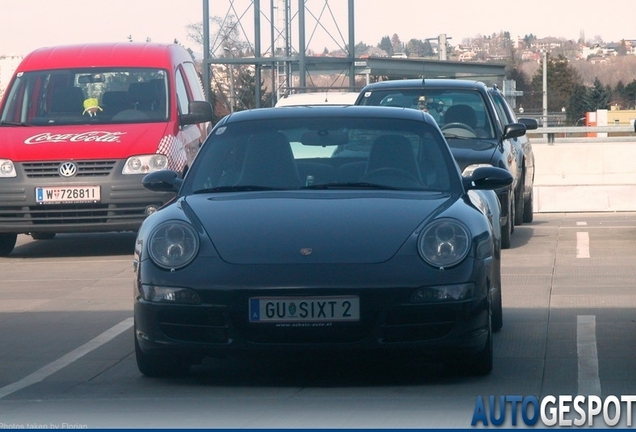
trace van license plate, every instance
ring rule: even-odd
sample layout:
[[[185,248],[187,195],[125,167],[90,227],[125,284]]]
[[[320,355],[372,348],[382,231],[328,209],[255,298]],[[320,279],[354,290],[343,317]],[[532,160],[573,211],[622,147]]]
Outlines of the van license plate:
[[[76,203],[96,203],[100,201],[100,186],[69,186],[67,187],[36,187],[36,203],[43,204]]]
[[[359,296],[333,296],[331,297],[262,297],[249,299],[249,321],[253,323],[288,323],[311,322],[359,321],[360,317]]]

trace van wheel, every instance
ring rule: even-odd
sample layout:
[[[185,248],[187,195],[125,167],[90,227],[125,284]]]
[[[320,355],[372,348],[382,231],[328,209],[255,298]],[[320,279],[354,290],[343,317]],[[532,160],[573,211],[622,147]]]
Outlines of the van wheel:
[[[57,233],[51,232],[33,232],[29,234],[31,235],[31,237],[36,240],[49,240],[55,238],[56,234]]]
[[[13,250],[15,246],[17,239],[17,234],[7,233],[0,233],[0,256],[8,256]]]

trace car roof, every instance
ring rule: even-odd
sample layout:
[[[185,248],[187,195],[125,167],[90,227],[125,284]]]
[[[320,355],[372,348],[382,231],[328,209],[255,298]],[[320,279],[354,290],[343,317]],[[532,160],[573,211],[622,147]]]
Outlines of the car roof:
[[[287,95],[278,100],[276,107],[298,105],[350,105],[354,104],[359,92],[312,92],[310,93],[303,93]]]
[[[158,67],[171,69],[173,64],[192,60],[184,48],[175,44],[120,42],[122,43],[93,43],[45,47],[36,49],[25,57],[19,66],[17,71],[64,69],[78,67]]]
[[[487,90],[487,86],[481,81],[454,79],[408,79],[406,80],[389,80],[370,84],[364,87],[361,93],[372,90],[389,89],[406,89],[429,88],[449,88],[470,89]]]
[[[434,119],[430,114],[417,110],[406,108],[392,107],[372,106],[338,105],[334,106],[328,105],[313,105],[311,106],[287,106],[272,108],[263,108],[241,111],[230,114],[221,120],[218,125],[244,121],[276,119],[285,118],[327,118],[331,117],[344,118],[358,118],[362,117],[369,118],[399,119],[408,120],[423,121],[433,125],[437,124]]]

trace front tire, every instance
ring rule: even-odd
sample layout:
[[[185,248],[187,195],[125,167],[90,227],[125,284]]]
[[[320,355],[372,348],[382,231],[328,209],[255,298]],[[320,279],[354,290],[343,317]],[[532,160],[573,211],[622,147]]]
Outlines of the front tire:
[[[493,296],[492,317],[492,331],[497,332],[501,330],[503,326],[503,315],[502,296],[502,292],[501,285],[495,289]]]
[[[515,207],[514,216],[514,224],[518,226],[523,224],[524,220],[525,210],[525,202],[523,198],[523,184],[519,189],[520,193],[516,194],[516,198],[514,203]]]
[[[514,208],[512,204],[514,197],[512,193],[508,196],[508,209],[507,213],[506,224],[501,227],[501,245],[502,249],[506,249],[510,248],[511,244],[511,235],[513,230]]]
[[[451,375],[466,376],[484,376],[490,374],[493,368],[494,358],[492,321],[490,315],[490,305],[489,308],[489,319],[487,332],[487,340],[484,348],[480,351],[458,359],[447,360],[445,364],[445,368]]]
[[[487,340],[486,344],[483,350],[469,357],[470,366],[468,371],[475,376],[484,376],[490,374],[493,368],[494,358],[493,340],[492,327],[489,325]]]
[[[184,375],[190,371],[190,364],[185,361],[185,359],[176,356],[168,355],[152,355],[144,353],[141,349],[135,333],[134,339],[136,360],[139,371],[144,375],[150,377],[164,377]]]
[[[8,256],[13,250],[15,246],[17,239],[17,234],[7,233],[0,233],[0,256]]]
[[[531,192],[528,201],[527,199],[524,205],[523,220],[524,223],[531,223],[533,220],[533,193]]]

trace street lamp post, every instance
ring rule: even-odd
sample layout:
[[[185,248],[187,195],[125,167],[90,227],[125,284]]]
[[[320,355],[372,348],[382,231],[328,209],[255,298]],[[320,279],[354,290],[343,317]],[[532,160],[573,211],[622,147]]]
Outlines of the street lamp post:
[[[543,74],[542,78],[543,78],[543,120],[543,127],[548,127],[548,104],[547,81],[547,66],[548,52],[544,49],[542,52]]]

